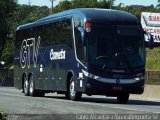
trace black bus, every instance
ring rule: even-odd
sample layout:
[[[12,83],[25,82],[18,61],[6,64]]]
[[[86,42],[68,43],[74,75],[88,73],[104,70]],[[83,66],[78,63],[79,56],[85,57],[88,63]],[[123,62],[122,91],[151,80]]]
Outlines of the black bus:
[[[47,93],[52,92],[56,92],[59,94],[64,94],[68,99],[75,100],[79,100],[83,93],[89,95],[104,95],[117,97],[118,103],[127,103],[130,93],[135,94],[140,94],[144,92],[145,74],[145,46],[144,44],[145,40],[144,34],[148,35],[149,42],[153,38],[144,32],[141,26],[141,24],[137,17],[127,12],[117,10],[90,8],[80,8],[78,9],[74,9],[58,13],[41,19],[31,23],[19,26],[16,31],[16,37],[14,55],[14,83],[15,87],[22,90],[26,96],[43,96]]]

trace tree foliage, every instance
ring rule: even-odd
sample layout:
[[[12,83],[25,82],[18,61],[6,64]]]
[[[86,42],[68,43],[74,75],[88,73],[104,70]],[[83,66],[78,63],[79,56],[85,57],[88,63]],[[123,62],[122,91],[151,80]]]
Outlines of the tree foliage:
[[[7,37],[10,32],[10,27],[12,23],[11,20],[12,14],[15,7],[15,3],[14,5],[13,1],[9,0],[0,0],[0,57],[2,54],[3,50],[5,46],[6,40],[7,42]]]
[[[17,26],[18,27],[20,25],[35,21],[41,18],[49,15],[50,11],[50,9],[46,6],[38,7],[40,6],[35,6],[21,5],[17,5],[16,10],[15,10],[13,19],[14,23],[13,30],[15,30]]]
[[[61,1],[58,5],[54,7],[53,13],[52,13],[51,12],[51,8],[49,9],[48,7],[44,6],[40,7],[40,6],[17,5],[16,5],[10,0],[0,0],[0,47],[0,61],[3,60],[8,64],[12,63],[13,55],[13,44],[15,35],[15,31],[18,26],[24,24],[35,21],[50,14],[54,14],[58,12],[70,9],[79,8],[99,8],[110,9],[110,6],[114,9],[126,11],[136,15],[140,20],[141,12],[160,12],[160,10],[158,6],[153,6],[152,4],[149,6],[136,5],[126,6],[122,3],[116,6],[114,5],[115,1],[116,0],[67,0]],[[160,4],[160,0],[158,0],[159,5]],[[2,52],[3,49],[3,54],[1,54]],[[5,48],[5,49],[2,48],[6,47]]]
[[[160,7],[160,0],[157,1],[158,3],[157,7]]]
[[[60,12],[65,10],[77,8],[107,8],[105,9],[110,8],[110,0],[98,0],[100,1],[96,0],[73,0],[69,1],[65,0],[67,1],[61,1],[54,9],[54,13]],[[113,0],[112,2],[112,6],[113,4],[115,0]]]
[[[49,15],[50,13],[50,9],[46,6],[41,6],[43,7],[37,6],[20,5],[16,5],[12,2],[12,4],[10,3],[9,2],[7,7],[7,2],[4,2],[5,0],[1,0],[0,0],[0,13],[4,13],[4,15],[2,14],[0,14],[0,33],[3,33],[1,34],[0,35],[0,61],[6,61],[4,62],[8,65],[11,65],[13,62],[13,55],[14,45],[15,34],[16,28],[20,25],[35,21],[41,18]],[[6,0],[7,1],[11,1],[12,0]],[[10,6],[13,4],[15,6]],[[4,4],[1,4],[2,3]],[[3,10],[5,11],[2,11]]]

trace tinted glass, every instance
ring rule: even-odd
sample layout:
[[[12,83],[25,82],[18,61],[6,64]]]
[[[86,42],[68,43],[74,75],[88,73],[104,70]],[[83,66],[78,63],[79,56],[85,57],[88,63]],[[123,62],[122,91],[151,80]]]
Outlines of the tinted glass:
[[[105,65],[106,67],[111,68],[123,68],[134,67],[143,66],[145,62],[145,61],[144,41],[142,31],[139,27],[125,26],[111,26],[97,25],[93,27],[92,28],[91,32],[89,35],[89,60],[90,60],[92,64],[97,64],[103,66]]]
[[[41,40],[42,38],[42,46],[51,46],[52,44],[52,24],[47,24],[43,26],[43,31],[42,36]]]
[[[70,20],[65,20],[53,23],[53,40],[54,40],[56,45],[63,44],[65,44],[72,48],[72,31],[71,20],[69,19]]]

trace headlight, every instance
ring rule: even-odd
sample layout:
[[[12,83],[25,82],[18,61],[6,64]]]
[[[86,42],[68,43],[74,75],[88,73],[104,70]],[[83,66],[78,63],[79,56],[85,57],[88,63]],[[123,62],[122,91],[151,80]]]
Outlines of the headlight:
[[[145,78],[145,76],[141,76],[141,77],[134,78],[134,80],[139,81],[140,80],[144,80]]]

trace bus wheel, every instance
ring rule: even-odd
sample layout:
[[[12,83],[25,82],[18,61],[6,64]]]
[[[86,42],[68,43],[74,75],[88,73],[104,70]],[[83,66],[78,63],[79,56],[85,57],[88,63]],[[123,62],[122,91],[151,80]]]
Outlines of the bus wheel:
[[[37,96],[37,92],[34,88],[34,83],[32,77],[30,77],[29,88],[29,95],[33,97]]]
[[[24,94],[25,96],[29,96],[29,82],[26,78],[24,81],[23,91],[24,89]]]
[[[31,78],[29,84],[29,95],[33,97],[43,97],[45,94],[45,92],[37,90],[34,89],[34,83],[32,77]]]
[[[72,81],[71,79],[69,92],[70,98],[72,101],[76,101],[81,99],[82,93],[80,92],[76,92],[75,89],[75,83],[73,79]]]
[[[129,97],[129,93],[125,93],[121,94],[118,96],[117,97],[118,102],[121,104],[126,104],[128,101]]]

